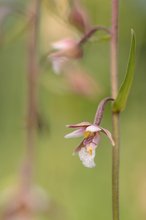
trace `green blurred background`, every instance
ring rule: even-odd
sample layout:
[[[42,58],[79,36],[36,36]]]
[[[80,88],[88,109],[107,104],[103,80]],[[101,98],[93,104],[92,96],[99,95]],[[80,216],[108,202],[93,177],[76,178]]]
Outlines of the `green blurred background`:
[[[72,152],[81,140],[75,139],[65,141],[64,136],[69,130],[65,128],[65,124],[80,122],[86,120],[92,121],[99,101],[103,98],[110,95],[110,88],[109,41],[89,42],[85,47],[85,55],[81,61],[83,67],[96,79],[99,86],[99,91],[94,99],[77,94],[72,93],[67,90],[62,82],[62,76],[55,75],[49,65],[41,68],[38,85],[39,94],[38,99],[39,107],[39,111],[45,123],[45,128],[37,133],[37,143],[35,155],[35,171],[34,180],[35,184],[40,186],[46,191],[48,195],[57,205],[55,212],[59,209],[62,212],[57,216],[55,214],[50,218],[55,219],[86,220],[91,219],[112,220],[111,205],[111,146],[107,139],[103,137],[96,155],[96,169],[87,169],[83,167],[77,156],[72,156]],[[146,64],[146,1],[142,0],[122,0],[120,4],[119,31],[119,82],[123,80],[128,57],[130,42],[130,29],[132,28],[136,31],[137,49],[136,69],[134,81],[126,109],[121,115],[121,151],[120,174],[120,205],[121,219],[128,220],[146,220],[146,139],[145,135],[146,127]],[[26,141],[26,128],[27,72],[27,30],[19,34],[26,20],[22,15],[11,14],[6,20],[1,29],[0,50],[0,187],[1,193],[18,182],[19,178],[20,165],[24,157]],[[101,24],[106,26],[110,26],[111,18],[111,1],[105,0],[83,0],[82,3],[87,10],[92,20],[93,24]],[[44,48],[50,48],[50,43],[54,40],[59,39],[63,36],[67,36],[68,31],[61,33],[57,33],[57,29],[54,24],[48,21],[49,17],[53,16],[49,9],[45,10],[43,8],[41,12],[41,25],[46,28],[40,28],[40,38],[39,43],[40,55],[44,52]],[[103,121],[102,126],[111,130],[111,114],[109,105],[106,109]],[[24,9],[29,5],[30,1],[20,1],[0,1],[0,2],[17,3]],[[58,1],[59,7],[68,1]]]

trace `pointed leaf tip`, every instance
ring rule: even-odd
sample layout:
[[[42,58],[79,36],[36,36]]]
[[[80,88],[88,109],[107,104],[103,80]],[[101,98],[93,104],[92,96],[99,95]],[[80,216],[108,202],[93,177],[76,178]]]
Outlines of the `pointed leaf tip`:
[[[126,71],[125,78],[121,86],[116,99],[114,103],[113,104],[113,112],[120,112],[124,110],[126,106],[127,101],[131,88],[134,76],[135,64],[136,44],[135,33],[133,29],[131,29],[131,45],[129,54],[128,63]]]

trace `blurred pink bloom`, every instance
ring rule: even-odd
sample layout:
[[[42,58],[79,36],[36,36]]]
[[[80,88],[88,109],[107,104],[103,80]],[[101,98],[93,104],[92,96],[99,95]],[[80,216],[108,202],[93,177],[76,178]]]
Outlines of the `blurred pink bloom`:
[[[83,136],[84,138],[82,142],[80,144],[75,150],[79,155],[79,157],[85,167],[91,168],[95,167],[95,161],[94,163],[95,154],[95,150],[98,146],[100,141],[100,132],[102,132],[107,135],[107,136],[110,140],[112,145],[115,146],[114,141],[110,132],[106,129],[96,125],[97,124],[92,124],[88,122],[80,122],[82,123],[67,125],[67,127],[71,128],[75,128],[76,130],[66,135],[65,134],[65,138],[74,138]]]
[[[85,32],[84,33],[88,32],[91,28],[91,25],[89,17],[84,7],[80,4],[79,0],[74,0],[72,3],[71,10],[69,16],[69,20],[71,24],[75,26],[75,27],[81,31]]]
[[[64,39],[60,41],[58,41],[52,44],[53,49],[57,50],[53,52],[49,55],[49,58],[52,63],[53,68],[55,72],[56,73],[60,73],[62,70],[64,66],[69,60],[73,59],[77,59],[81,57],[82,55],[82,50],[77,41],[73,39],[69,38],[68,39]]]
[[[78,65],[74,65],[74,66],[70,64],[65,70],[64,72],[64,76],[69,88],[69,90],[77,94],[85,96],[91,99],[95,98],[101,91],[101,87],[96,81],[93,77],[93,76],[87,73],[82,67]]]
[[[44,214],[48,212],[49,206],[49,201],[47,197],[46,193],[42,188],[36,187],[32,187],[31,189],[19,191],[17,188],[15,189],[8,188],[5,193],[4,191],[4,196],[3,201],[4,199],[4,204],[2,204],[2,209],[0,215],[0,219],[9,220],[30,220],[35,219],[35,216],[42,213]]]

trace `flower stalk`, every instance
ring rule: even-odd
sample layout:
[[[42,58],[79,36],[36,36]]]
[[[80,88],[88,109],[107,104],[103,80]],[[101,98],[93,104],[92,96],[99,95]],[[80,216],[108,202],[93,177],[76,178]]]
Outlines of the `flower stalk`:
[[[112,151],[112,204],[113,220],[119,220],[119,171],[120,157],[119,153],[120,149],[119,132],[119,113],[115,112],[113,112],[112,115],[113,131],[113,135],[115,143],[115,146],[113,146]],[[112,18],[111,37],[111,89],[112,97],[115,99],[117,97],[118,91],[118,17],[119,7],[118,9],[119,0],[112,0]]]
[[[22,192],[28,191],[32,184],[33,172],[33,168],[34,154],[36,134],[37,108],[37,79],[38,71],[37,50],[37,39],[38,25],[39,15],[40,1],[38,0],[32,0],[30,4],[30,6],[28,10],[28,19],[32,21],[30,24],[28,31],[28,73],[27,80],[28,84],[27,107],[27,140],[26,144],[27,144],[26,154],[26,158],[23,166],[22,173]]]
[[[105,104],[106,106],[107,102],[112,101],[114,101],[114,99],[110,97],[106,97],[108,98],[104,98],[100,103],[98,106],[95,117],[94,122],[95,123],[93,124],[100,125],[103,115],[105,107]]]
[[[107,28],[103,26],[94,26],[96,27],[92,27],[86,34],[85,32],[85,35],[80,39],[78,44],[81,46],[82,45],[89,40],[92,35],[98,31],[103,31],[107,33],[107,35],[108,33],[110,37],[111,33],[110,29]]]

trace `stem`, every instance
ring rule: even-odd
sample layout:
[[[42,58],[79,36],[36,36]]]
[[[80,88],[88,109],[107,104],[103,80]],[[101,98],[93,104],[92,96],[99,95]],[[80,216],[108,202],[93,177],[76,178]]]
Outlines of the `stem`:
[[[101,26],[96,26],[92,28],[90,29],[92,30],[90,30],[82,37],[78,43],[79,46],[83,45],[96,31],[104,31],[110,35],[111,35],[111,33],[109,29],[105,27]]]
[[[120,149],[119,132],[119,113],[113,113],[112,119],[113,121],[113,137],[115,142],[115,146],[113,146],[112,151],[112,204],[113,216],[113,220],[119,220],[119,174],[120,156]]]
[[[113,129],[113,136],[115,141],[115,145],[112,149],[112,206],[113,216],[113,220],[119,220],[119,171],[120,157],[119,152],[120,148],[119,133],[119,113],[114,113],[113,111],[112,115]],[[111,37],[111,87],[112,97],[115,99],[117,95],[118,91],[118,8],[119,0],[112,0],[112,18]]]
[[[97,109],[94,120],[94,125],[95,123],[98,127],[100,125],[103,115],[105,107],[106,104],[110,101],[114,101],[114,99],[110,97],[106,97],[108,98],[104,98],[99,104],[97,108]]]
[[[39,15],[40,1],[38,0],[32,0],[30,4],[29,12],[28,15],[28,19],[32,21],[29,27],[28,32],[28,99],[27,108],[28,106],[27,113],[27,141],[26,158],[22,172],[22,191],[28,191],[32,183],[33,173],[33,165],[34,155],[36,130],[37,110],[37,76],[38,72],[37,51],[37,35],[38,25]]]

